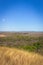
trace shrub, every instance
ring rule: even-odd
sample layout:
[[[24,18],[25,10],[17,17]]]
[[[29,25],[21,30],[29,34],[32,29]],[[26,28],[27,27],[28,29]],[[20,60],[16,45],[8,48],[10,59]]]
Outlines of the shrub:
[[[38,42],[36,43],[34,43],[33,46],[36,47],[36,51],[38,52],[41,46],[42,45]]]

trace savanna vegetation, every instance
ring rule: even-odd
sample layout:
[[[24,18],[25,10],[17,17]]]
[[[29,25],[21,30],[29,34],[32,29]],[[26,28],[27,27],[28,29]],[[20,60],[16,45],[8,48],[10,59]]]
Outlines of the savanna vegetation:
[[[43,47],[43,33],[33,32],[29,32],[31,33],[1,33],[6,36],[4,37],[0,37],[0,45],[2,46],[15,47],[21,49],[25,49],[23,50],[29,51],[42,52]],[[42,54],[43,54],[43,53],[42,53]]]
[[[0,47],[0,65],[43,65],[43,56],[39,54],[33,52],[29,52],[22,50],[20,50],[16,48],[12,48],[4,47]]]
[[[43,65],[43,32],[24,32],[18,33],[20,32],[16,33],[12,32],[13,33],[9,32],[1,32],[0,35],[0,60],[1,58],[0,64],[3,65]],[[3,63],[2,64],[2,62],[3,62]]]

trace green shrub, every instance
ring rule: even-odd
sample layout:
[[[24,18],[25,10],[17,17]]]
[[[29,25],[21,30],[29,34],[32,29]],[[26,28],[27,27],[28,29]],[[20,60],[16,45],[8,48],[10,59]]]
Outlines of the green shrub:
[[[33,46],[36,47],[36,48],[37,53],[40,48],[41,48],[41,44],[38,42],[36,43],[34,43]]]

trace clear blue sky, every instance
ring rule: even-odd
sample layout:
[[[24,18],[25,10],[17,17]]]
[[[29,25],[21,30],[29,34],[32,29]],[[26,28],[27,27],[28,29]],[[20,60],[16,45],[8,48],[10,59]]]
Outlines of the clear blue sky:
[[[0,0],[0,31],[43,31],[43,0]]]

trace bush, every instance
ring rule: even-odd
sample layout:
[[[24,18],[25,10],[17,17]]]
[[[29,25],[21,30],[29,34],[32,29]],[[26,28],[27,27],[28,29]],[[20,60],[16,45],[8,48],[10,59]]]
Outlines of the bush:
[[[34,43],[33,46],[36,47],[36,51],[38,52],[41,46],[42,45],[38,42],[36,43]]]

